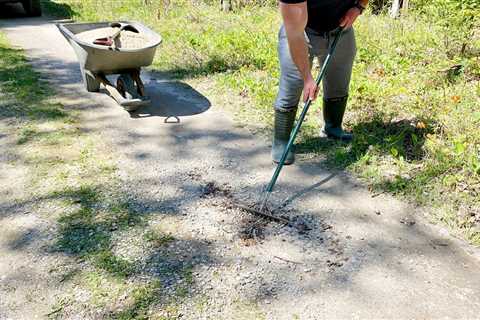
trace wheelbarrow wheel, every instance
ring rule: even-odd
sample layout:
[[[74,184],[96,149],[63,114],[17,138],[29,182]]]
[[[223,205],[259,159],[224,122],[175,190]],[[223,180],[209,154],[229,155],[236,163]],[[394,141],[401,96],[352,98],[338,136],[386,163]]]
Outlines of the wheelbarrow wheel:
[[[134,81],[132,77],[128,74],[123,74],[118,77],[117,82],[117,89],[122,96],[126,99],[129,100],[133,99],[138,98],[138,91]]]

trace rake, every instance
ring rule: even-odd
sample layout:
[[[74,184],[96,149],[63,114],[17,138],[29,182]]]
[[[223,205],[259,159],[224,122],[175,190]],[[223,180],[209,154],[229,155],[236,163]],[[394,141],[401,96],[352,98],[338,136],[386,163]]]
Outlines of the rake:
[[[308,99],[304,105],[303,109],[295,126],[286,147],[269,183],[265,189],[261,198],[260,206],[259,210],[242,204],[236,205],[241,209],[270,219],[279,222],[290,223],[290,221],[284,218],[274,216],[267,212],[266,211],[267,204],[276,184],[280,174],[285,164],[288,153],[294,144],[294,143],[308,111],[313,102],[311,99]],[[319,86],[325,74],[336,49],[338,43],[342,35],[343,28],[339,28],[334,37],[334,39],[330,47],[319,74],[316,80],[317,87]]]

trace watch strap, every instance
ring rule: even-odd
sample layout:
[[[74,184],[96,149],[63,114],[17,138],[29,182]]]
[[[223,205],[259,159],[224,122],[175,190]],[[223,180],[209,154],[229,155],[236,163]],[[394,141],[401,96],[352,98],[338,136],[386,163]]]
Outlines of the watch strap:
[[[359,9],[361,15],[363,12],[366,8],[358,1],[356,1],[354,7]]]

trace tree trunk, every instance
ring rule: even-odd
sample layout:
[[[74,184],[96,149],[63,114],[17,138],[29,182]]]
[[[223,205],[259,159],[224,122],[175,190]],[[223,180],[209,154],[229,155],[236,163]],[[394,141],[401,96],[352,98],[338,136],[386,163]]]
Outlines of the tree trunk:
[[[408,0],[394,0],[390,11],[390,16],[393,18],[398,18],[400,15],[402,10],[402,12],[404,12],[408,10]]]
[[[222,11],[228,12],[232,10],[232,0],[221,0],[221,3]]]

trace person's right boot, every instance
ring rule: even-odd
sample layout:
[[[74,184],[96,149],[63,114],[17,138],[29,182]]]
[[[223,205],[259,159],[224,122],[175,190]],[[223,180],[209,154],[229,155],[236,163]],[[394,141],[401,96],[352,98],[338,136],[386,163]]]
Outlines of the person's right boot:
[[[274,134],[271,153],[273,161],[278,164],[280,161],[290,138],[291,132],[293,128],[296,115],[297,111],[297,107],[284,110],[275,109]],[[285,161],[285,165],[289,165],[294,163],[295,159],[295,145],[289,151],[289,152]]]

